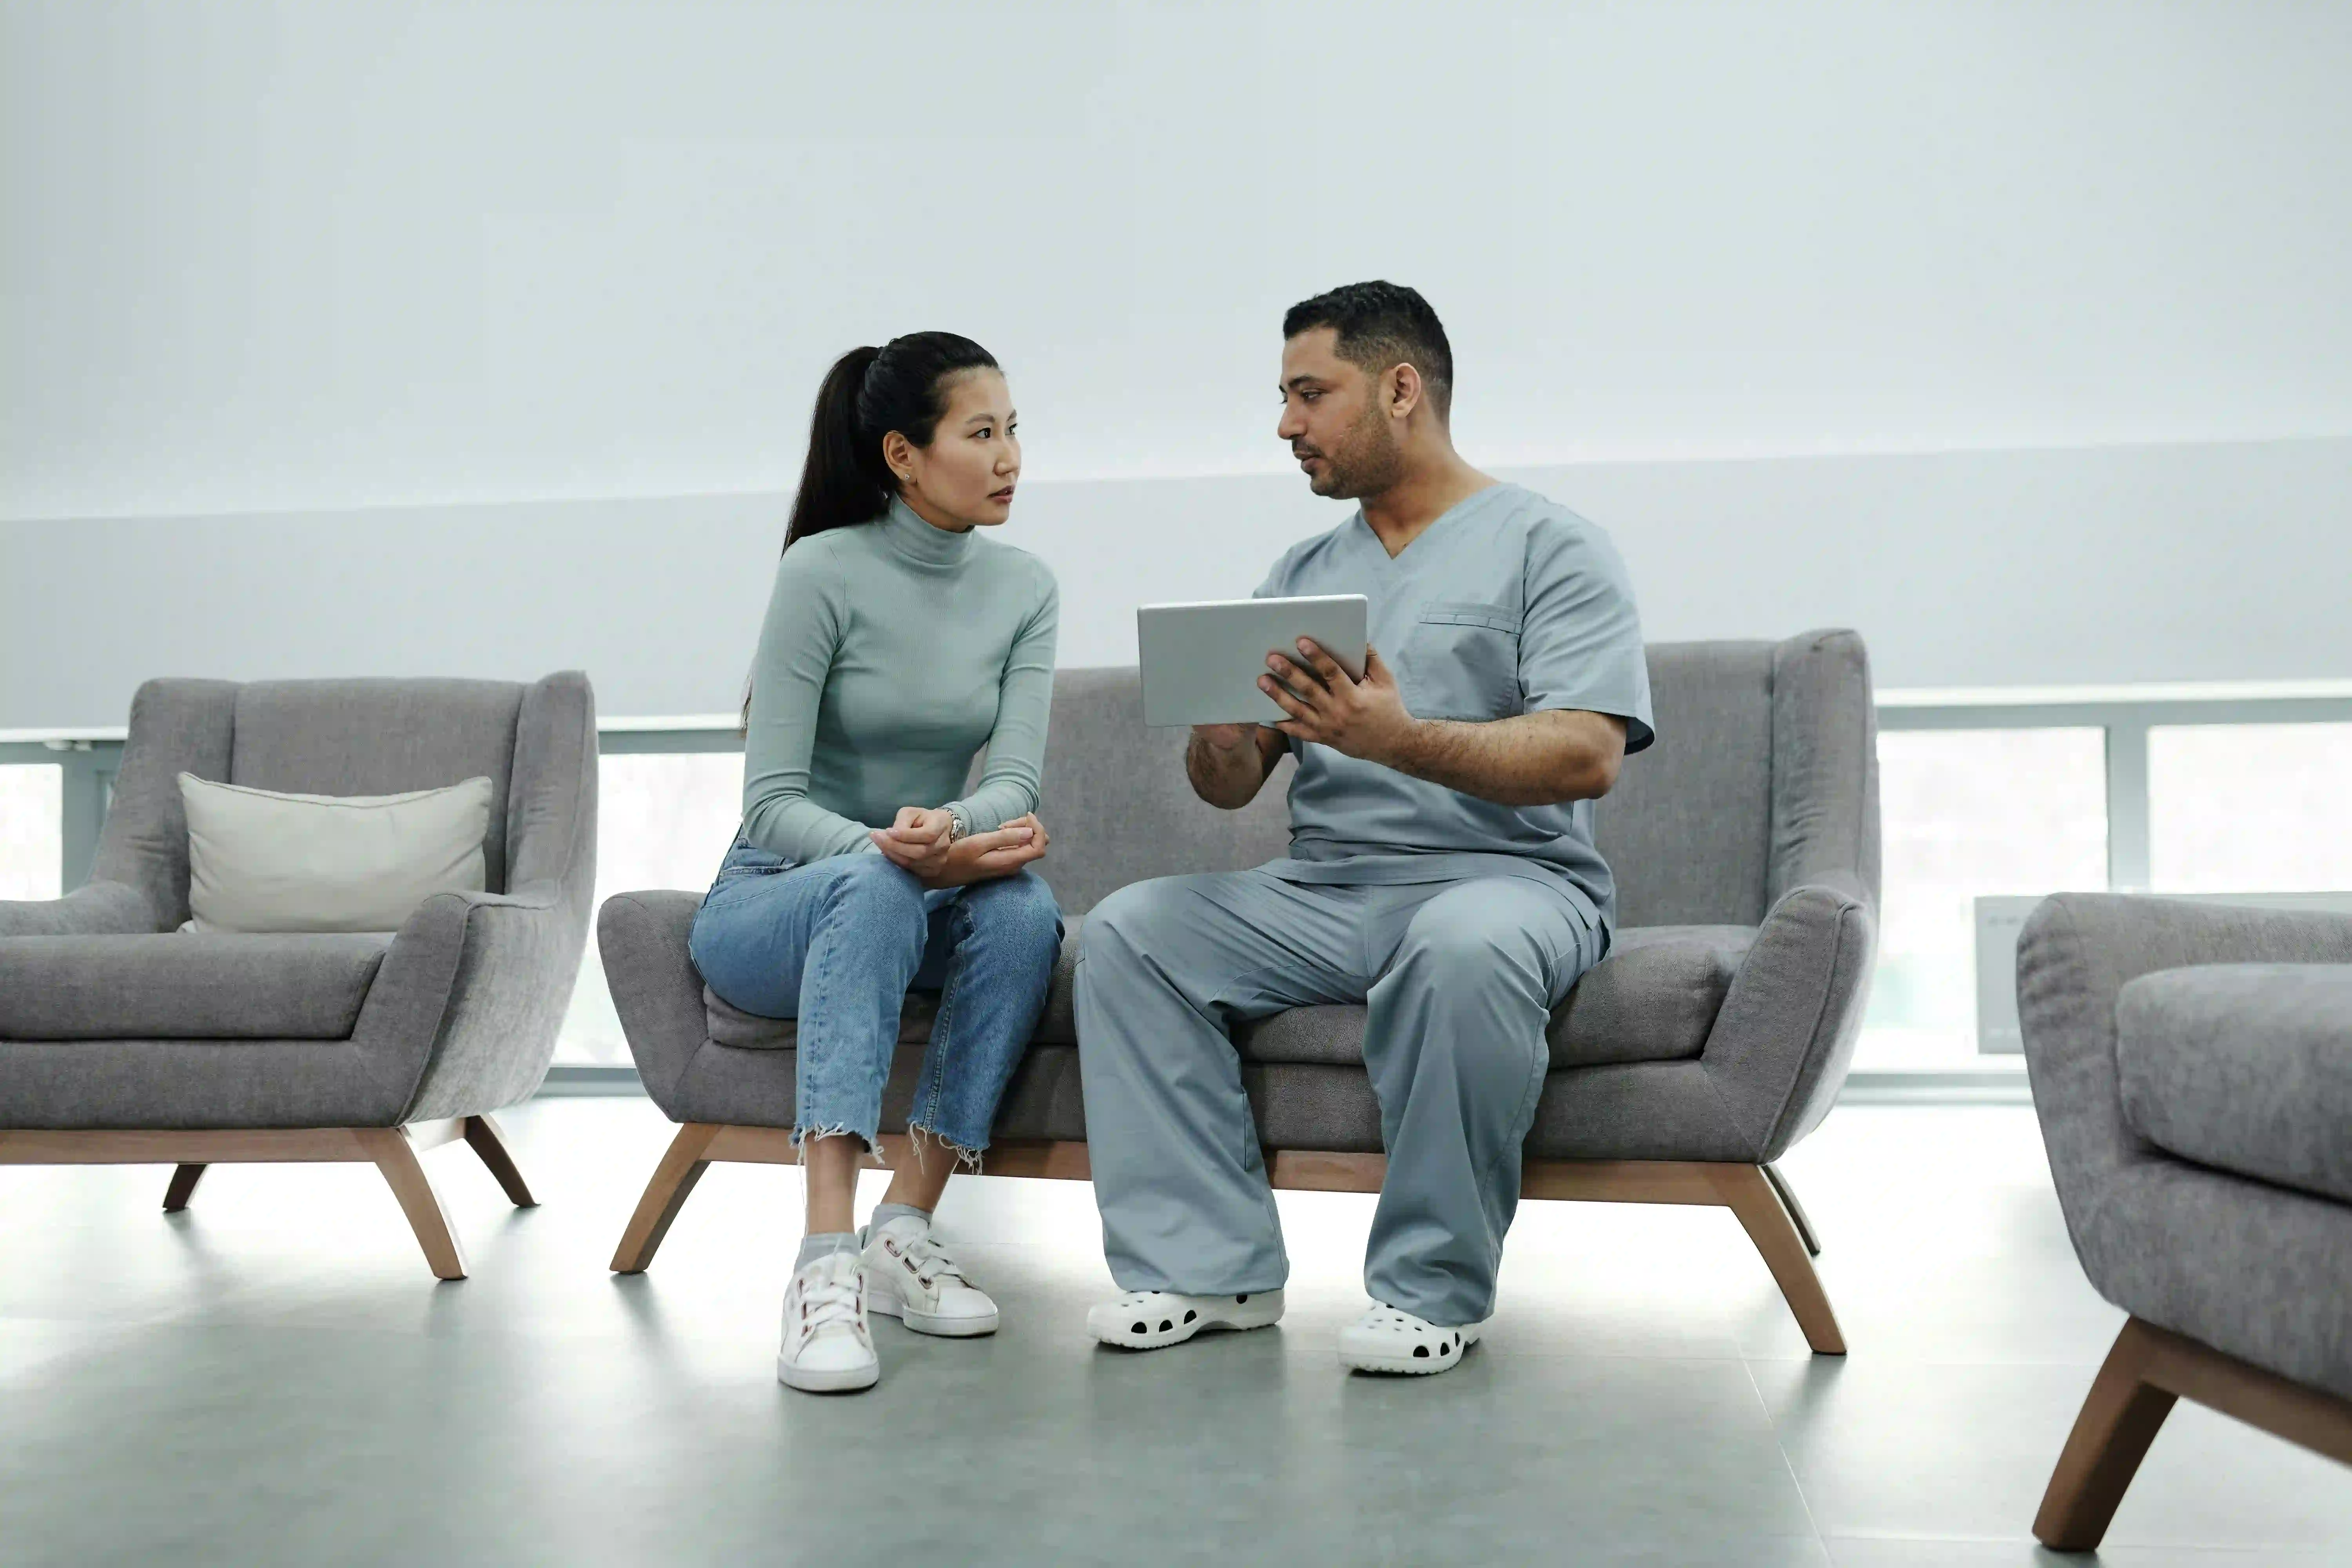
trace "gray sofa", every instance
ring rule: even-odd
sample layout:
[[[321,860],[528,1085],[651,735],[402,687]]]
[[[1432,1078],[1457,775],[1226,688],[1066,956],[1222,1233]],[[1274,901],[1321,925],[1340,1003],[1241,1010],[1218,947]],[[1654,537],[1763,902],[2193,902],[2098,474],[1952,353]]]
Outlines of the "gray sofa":
[[[158,679],[140,689],[90,881],[57,901],[0,903],[0,1163],[176,1163],[164,1207],[182,1209],[209,1162],[367,1160],[383,1172],[438,1276],[463,1278],[463,1252],[415,1156],[418,1149],[461,1137],[476,1149],[518,1205],[533,1201],[488,1113],[531,1096],[543,1079],[577,973],[593,901],[598,750],[593,696],[584,676],[569,671],[530,685],[445,679],[260,682]],[[175,776],[180,773],[274,790],[341,795],[388,794],[488,774],[495,786],[486,848],[488,891],[433,896],[391,935],[200,934],[174,930],[189,916],[187,830]]]
[[[2033,1528],[2041,1541],[2063,1551],[2095,1549],[2172,1405],[2184,1396],[2352,1464],[2352,916],[2266,910],[2147,898],[2063,894],[2040,905],[2021,933],[2016,971],[2024,1048],[2053,1173],[2074,1247],[2095,1289],[2129,1314],[2063,1448]]]
[[[1616,791],[1598,806],[1598,837],[1622,886],[1615,945],[1556,1013],[1549,1035],[1553,1068],[1526,1148],[1528,1196],[1723,1205],[1733,1208],[1769,1265],[1815,1350],[1840,1352],[1843,1342],[1810,1260],[1802,1217],[1769,1163],[1822,1121],[1839,1089],[1859,1023],[1873,952],[1879,858],[1874,713],[1864,647],[1852,632],[1820,632],[1780,642],[1655,645],[1649,651],[1659,742],[1628,763]],[[1087,910],[1118,886],[1158,875],[1255,865],[1286,852],[1287,763],[1248,809],[1223,814],[1194,798],[1181,771],[1182,732],[1146,731],[1133,669],[1064,670],[1057,679],[1043,815],[1055,835],[1043,871],[1060,897],[1069,929],[1044,1020],[1003,1105],[986,1169],[1003,1174],[1086,1176],[1085,1122],[1071,996],[1076,941]],[[793,1026],[738,1013],[707,991],[687,954],[699,890],[619,893],[602,907],[598,938],[614,999],[648,1094],[682,1128],[625,1232],[613,1268],[642,1270],[711,1159],[792,1160]],[[1248,1027],[1236,1041],[1276,1185],[1376,1191],[1381,1173],[1380,1116],[1360,1058],[1361,1008],[1302,1007]],[[886,1098],[886,1127],[901,1126],[933,999],[914,994],[906,1008],[900,1068]]]

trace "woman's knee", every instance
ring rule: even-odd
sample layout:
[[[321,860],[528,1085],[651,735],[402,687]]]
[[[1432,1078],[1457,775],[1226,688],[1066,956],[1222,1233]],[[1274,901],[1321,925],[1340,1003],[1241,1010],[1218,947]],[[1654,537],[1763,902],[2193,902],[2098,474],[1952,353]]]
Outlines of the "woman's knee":
[[[1057,900],[1043,879],[1026,871],[968,888],[964,899],[976,929],[986,930],[991,939],[1020,952],[1040,953],[1049,960],[1058,952],[1062,925]]]
[[[897,939],[919,944],[926,931],[927,917],[922,883],[913,875],[879,854],[845,855],[824,891],[824,910],[828,919],[849,921],[877,940]]]
[[[917,877],[881,854],[859,852],[839,856],[826,896],[836,905],[854,904],[885,908],[904,905],[920,909],[924,889]]]

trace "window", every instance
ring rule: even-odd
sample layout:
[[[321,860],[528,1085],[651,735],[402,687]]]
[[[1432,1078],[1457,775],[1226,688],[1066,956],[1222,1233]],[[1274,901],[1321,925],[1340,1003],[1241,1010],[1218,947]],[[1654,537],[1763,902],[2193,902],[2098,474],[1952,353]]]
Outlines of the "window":
[[[2352,891],[2352,722],[2158,726],[2148,731],[2151,887],[2158,892]]]
[[[1966,1066],[1977,1061],[1974,900],[1979,896],[2104,889],[2107,886],[2105,731],[2097,727],[2035,729],[1892,731],[1880,735],[1883,858],[1883,891],[1877,965],[1855,1066],[1874,1070]]]
[[[62,858],[62,769],[55,763],[0,764],[0,900],[51,900],[59,897]]]
[[[596,902],[620,891],[663,889],[701,891],[709,887],[740,823],[743,760],[739,752],[609,753],[601,758]],[[568,1064],[628,1065],[632,1060],[607,989],[593,924],[577,984],[557,1047],[556,1061]]]
[[[1884,881],[1877,966],[1855,1067],[1878,1071],[1978,1066],[1975,899],[2107,887],[2105,710],[2075,707],[2054,727],[2032,727],[2034,714],[2011,708],[1987,728],[1938,728],[1969,717],[1952,710],[1885,710],[1880,744]],[[2147,730],[2147,865],[2154,891],[2189,894],[2352,892],[2352,727],[2339,703],[2302,722],[2150,724]],[[705,889],[739,822],[743,762],[730,735],[611,734],[603,761],[596,900],[635,889]],[[105,776],[80,772],[84,761],[33,762],[47,752],[21,744],[0,765],[0,900],[44,900],[59,896],[62,862],[87,865],[96,820],[76,813],[75,842],[65,842],[68,796]],[[627,1065],[630,1060],[592,933],[556,1054],[564,1064]],[[2148,722],[2147,710],[2116,710],[2110,721],[2131,729]],[[2192,719],[2210,710],[2179,704],[2165,713]],[[717,742],[719,750],[660,750]],[[2137,837],[2123,847],[2137,866]]]

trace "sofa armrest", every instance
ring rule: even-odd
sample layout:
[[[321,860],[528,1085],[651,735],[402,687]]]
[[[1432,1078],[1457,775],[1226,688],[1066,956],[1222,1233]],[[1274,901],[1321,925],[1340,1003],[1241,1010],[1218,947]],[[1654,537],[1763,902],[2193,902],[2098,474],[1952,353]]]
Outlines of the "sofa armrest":
[[[1770,837],[1766,889],[1768,905],[1776,907],[1802,888],[1825,888],[1875,910],[1880,899],[1880,831],[1875,712],[1867,652],[1860,636],[1851,631],[1821,629],[1785,640],[1773,648]]]
[[[1874,948],[1875,921],[1871,906],[1848,888],[1815,885],[1798,888],[1780,899],[1769,912],[1731,984],[1702,1053],[1701,1065],[1759,1163],[1774,1160],[1822,1120],[1841,1086],[1859,1032]]]
[[[2125,1120],[2116,1056],[2118,996],[2126,983],[2149,973],[2201,964],[2252,963],[2352,963],[2352,915],[2309,911],[2280,911],[2157,898],[2095,894],[2060,894],[2039,905],[2020,933],[2017,973],[2020,1020],[2029,1076],[2055,1184],[2078,1252],[2092,1265],[2097,1210],[2116,1179],[2139,1163],[2169,1159],[2132,1131]]]
[[[353,1039],[401,1094],[400,1121],[414,1121],[487,1112],[528,1098],[543,1080],[576,978],[586,930],[584,899],[568,899],[559,882],[542,879],[507,894],[443,892],[423,901],[395,936],[363,1005]]]
[[[596,920],[599,947],[612,998],[646,1089],[657,1105],[671,1115],[677,1090],[691,1060],[709,1038],[702,981],[688,954],[688,941],[702,895],[682,891],[634,891],[616,894],[605,900]]]
[[[152,934],[156,931],[154,917],[141,891],[123,883],[94,880],[57,900],[0,900],[0,937],[47,935]]]

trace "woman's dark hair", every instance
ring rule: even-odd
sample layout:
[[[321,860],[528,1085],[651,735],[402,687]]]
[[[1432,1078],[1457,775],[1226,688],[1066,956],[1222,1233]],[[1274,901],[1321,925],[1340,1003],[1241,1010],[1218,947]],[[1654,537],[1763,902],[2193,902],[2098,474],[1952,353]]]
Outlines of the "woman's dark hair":
[[[818,390],[802,479],[790,516],[783,549],[812,534],[871,521],[884,515],[897,493],[897,480],[883,460],[880,443],[894,429],[917,447],[928,447],[945,411],[952,380],[971,371],[1001,368],[986,349],[970,339],[944,331],[922,331],[898,337],[880,348],[864,346],[850,350],[833,363]],[[748,732],[751,687],[747,679],[741,710],[741,723]]]
[[[928,447],[945,411],[950,383],[963,373],[998,367],[998,362],[980,344],[955,333],[925,331],[896,338],[882,347],[857,347],[842,355],[827,373],[817,395],[803,471],[790,518],[783,548],[814,533],[873,521],[885,513],[897,490],[896,480],[881,457],[881,442],[894,429],[917,447]]]

